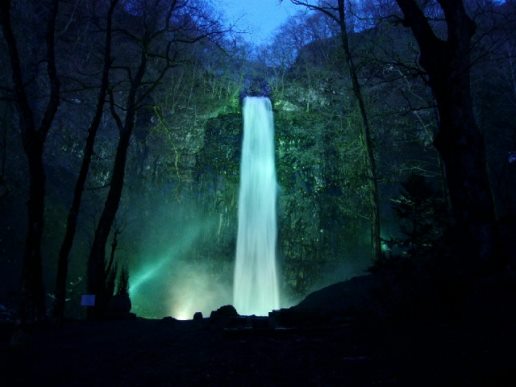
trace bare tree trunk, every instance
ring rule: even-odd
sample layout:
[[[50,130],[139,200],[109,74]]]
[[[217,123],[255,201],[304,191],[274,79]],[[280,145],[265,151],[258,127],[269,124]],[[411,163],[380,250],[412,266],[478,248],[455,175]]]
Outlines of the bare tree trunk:
[[[88,262],[88,291],[96,296],[96,302],[95,307],[90,309],[89,318],[102,318],[111,294],[106,294],[105,281],[106,277],[105,256],[105,251],[107,242],[116,214],[118,210],[123,189],[128,148],[134,127],[137,108],[137,93],[141,85],[143,77],[145,73],[147,64],[147,54],[143,48],[140,62],[137,73],[134,79],[131,83],[131,87],[126,102],[126,113],[123,125],[120,117],[115,113],[113,102],[111,100],[112,112],[120,130],[120,135],[113,167],[110,187],[105,204],[95,234]]]
[[[107,303],[112,295],[106,291],[106,244],[119,207],[124,183],[125,171],[128,149],[135,125],[136,113],[155,89],[160,85],[169,69],[177,65],[176,59],[177,53],[173,44],[177,43],[192,44],[213,35],[219,35],[223,31],[210,29],[190,38],[181,36],[174,38],[165,35],[171,31],[175,35],[183,26],[172,26],[172,16],[178,5],[177,0],[164,3],[168,7],[161,16],[166,16],[157,18],[154,12],[159,10],[160,2],[153,2],[155,8],[149,9],[149,20],[145,19],[148,12],[143,12],[144,26],[142,33],[135,39],[133,34],[122,29],[117,30],[125,37],[129,36],[138,46],[140,54],[140,59],[133,72],[131,67],[124,64],[110,68],[124,71],[130,86],[125,101],[123,110],[125,114],[122,120],[117,110],[117,105],[114,100],[114,93],[110,89],[110,103],[111,113],[120,133],[117,149],[113,166],[110,187],[99,222],[97,226],[92,247],[89,255],[87,273],[87,283],[88,291],[96,296],[96,302],[95,307],[89,310],[88,318],[102,318],[106,310]],[[152,61],[158,57],[163,66],[155,72],[151,80],[142,81],[147,70],[149,57]],[[167,43],[159,52],[153,52],[155,39],[166,39]],[[158,20],[162,20],[162,26]],[[188,30],[192,27],[188,24]]]
[[[447,40],[441,40],[434,33],[422,11],[414,0],[396,0],[404,15],[404,24],[410,27],[418,43],[421,52],[420,63],[429,76],[430,86],[438,107],[439,117],[439,127],[434,143],[440,154],[444,163],[452,208],[457,224],[464,232],[461,243],[464,250],[463,256],[478,260],[469,264],[484,263],[495,264],[495,210],[488,177],[483,136],[475,121],[470,90],[470,58],[471,40],[476,26],[466,13],[463,2],[458,0],[439,1],[445,15],[448,33]]]
[[[3,184],[4,180],[6,167],[7,163],[7,153],[8,146],[7,144],[8,140],[8,136],[7,113],[7,109],[4,110],[4,115],[2,118],[1,124],[3,128],[2,133],[1,148],[0,153],[1,151],[0,168],[0,184]],[[0,200],[1,198],[3,194],[0,194]]]
[[[25,150],[29,164],[29,178],[30,182],[28,206],[28,226],[25,245],[25,250],[22,271],[22,291],[21,308],[20,312],[22,320],[39,320],[44,318],[46,313],[45,304],[44,287],[42,275],[42,267],[41,244],[44,221],[45,175],[42,158],[43,148],[43,142],[32,139],[31,144],[26,146]]]
[[[364,142],[364,147],[366,152],[367,172],[367,182],[369,189],[370,227],[371,225],[371,252],[372,258],[379,258],[381,255],[381,230],[379,206],[380,208],[377,172],[376,164],[374,156],[374,146],[369,122],[362,91],[358,78],[358,74],[349,45],[345,8],[345,4],[344,0],[338,0],[336,8],[331,2],[321,2],[317,5],[313,2],[301,0],[291,0],[292,4],[304,6],[309,9],[321,12],[338,24],[340,30],[341,44],[344,51],[349,74],[352,84],[352,90],[358,105],[362,124],[362,131]]]
[[[66,294],[66,282],[67,278],[69,257],[75,235],[82,196],[92,158],[96,135],[102,119],[109,81],[109,73],[111,65],[112,35],[112,17],[118,0],[112,0],[107,14],[107,18],[103,65],[101,83],[98,95],[96,109],[92,121],[88,130],[88,134],[84,150],[84,154],[79,174],[76,182],[71,206],[68,214],[65,235],[59,252],[57,276],[56,281],[56,297],[54,307],[54,316],[58,321],[62,321],[64,314]]]
[[[362,126],[364,145],[367,156],[367,177],[369,188],[369,200],[371,224],[371,237],[372,257],[378,259],[381,255],[381,234],[380,215],[379,208],[380,204],[376,164],[374,156],[374,146],[370,126],[362,92],[352,54],[349,45],[344,0],[338,0],[339,23],[341,35],[341,42],[345,55],[353,90],[359,109],[362,122]]]
[[[24,321],[37,321],[45,318],[46,313],[44,289],[42,274],[42,265],[41,244],[44,222],[45,176],[43,161],[44,143],[58,108],[60,100],[59,93],[60,85],[57,73],[55,58],[55,27],[58,11],[58,0],[53,1],[49,12],[46,38],[47,58],[47,73],[50,84],[50,94],[41,123],[37,127],[33,111],[30,105],[22,72],[21,60],[11,23],[11,0],[0,1],[0,21],[8,50],[15,92],[16,101],[20,122],[20,128],[24,151],[28,160],[29,178],[29,196],[27,204],[28,212],[27,232],[22,269],[21,298],[20,305],[20,318]]]

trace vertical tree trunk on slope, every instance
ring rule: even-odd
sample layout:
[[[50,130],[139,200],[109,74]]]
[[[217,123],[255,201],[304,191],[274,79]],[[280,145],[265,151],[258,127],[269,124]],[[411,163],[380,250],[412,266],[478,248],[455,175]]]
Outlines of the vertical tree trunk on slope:
[[[475,31],[475,24],[466,13],[463,2],[459,0],[439,0],[445,16],[448,33],[447,40],[438,39],[415,0],[396,0],[404,15],[404,24],[411,28],[420,49],[420,64],[427,73],[432,91],[438,107],[439,115],[439,127],[434,143],[440,154],[444,163],[451,204],[457,225],[464,230],[462,245],[465,250],[463,255],[469,258],[476,258],[477,262],[470,263],[487,263],[494,264],[495,250],[495,214],[488,176],[483,136],[475,120],[470,90],[470,62],[471,39]]]
[[[321,2],[319,6],[312,2],[297,0],[290,0],[293,4],[305,6],[309,9],[321,12],[338,24],[340,31],[341,45],[344,51],[346,63],[348,68],[350,79],[352,83],[352,88],[359,110],[362,123],[362,133],[366,155],[367,171],[367,182],[369,189],[369,205],[370,211],[371,241],[372,257],[377,260],[381,255],[381,237],[380,208],[378,184],[377,170],[374,155],[374,147],[371,130],[368,117],[361,86],[358,78],[358,74],[349,45],[349,41],[347,28],[345,4],[344,0],[337,0],[337,7],[333,6],[326,2]]]
[[[42,319],[46,316],[44,285],[42,275],[42,266],[41,243],[44,224],[45,175],[43,161],[44,143],[58,108],[60,99],[59,94],[60,85],[57,73],[55,58],[55,27],[58,11],[58,0],[52,2],[49,13],[46,37],[47,61],[47,74],[50,85],[50,94],[44,114],[39,126],[35,123],[35,114],[31,107],[22,72],[21,59],[11,22],[11,0],[0,1],[0,21],[9,56],[15,93],[16,104],[19,116],[21,134],[24,151],[28,160],[29,182],[29,196],[27,204],[27,213],[28,217],[25,249],[22,266],[22,276],[20,310],[20,318],[24,321],[37,321]]]
[[[100,219],[96,229],[95,235],[88,262],[88,291],[92,294],[96,294],[96,304],[94,308],[90,309],[90,318],[101,318],[104,314],[107,303],[111,294],[106,294],[105,283],[106,276],[105,259],[105,250],[108,238],[120,203],[124,181],[128,148],[134,127],[137,108],[137,93],[141,85],[147,66],[147,54],[144,48],[141,54],[140,63],[138,67],[137,73],[132,81],[125,107],[126,111],[125,119],[123,125],[112,104],[112,111],[120,131],[120,135],[111,177],[110,187]]]
[[[65,235],[59,252],[58,263],[58,268],[56,282],[56,296],[54,308],[54,317],[59,321],[63,320],[65,306],[67,277],[69,257],[75,235],[82,196],[92,158],[96,135],[102,119],[109,81],[109,73],[111,65],[112,37],[112,21],[114,10],[119,0],[112,0],[107,14],[106,33],[104,50],[103,67],[100,88],[98,93],[96,109],[88,131],[88,135],[84,149],[84,154],[79,173],[75,186],[71,206],[68,214]]]
[[[192,44],[210,36],[223,34],[218,24],[212,20],[207,23],[196,26],[189,12],[201,12],[202,10],[188,7],[189,1],[172,1],[158,1],[145,3],[141,17],[143,22],[139,31],[135,32],[121,28],[114,29],[124,40],[133,42],[140,57],[138,62],[135,66],[125,63],[111,66],[112,71],[121,70],[126,76],[126,82],[129,86],[122,109],[114,102],[115,96],[110,88],[110,102],[111,114],[120,132],[111,178],[110,186],[95,234],[88,261],[87,276],[87,288],[90,293],[96,295],[96,306],[89,310],[89,318],[103,318],[111,294],[106,291],[106,244],[119,207],[124,184],[125,171],[128,149],[135,125],[136,115],[156,88],[161,84],[168,71],[177,65],[177,44]],[[180,8],[185,13],[185,18],[174,18],[174,12]],[[124,111],[123,118],[119,115],[118,111]],[[174,24],[175,19],[179,19],[178,24]],[[206,16],[201,14],[201,19]]]
[[[367,170],[367,176],[369,188],[369,198],[371,225],[371,234],[372,256],[377,259],[381,257],[381,234],[380,215],[379,208],[380,204],[376,164],[374,156],[374,146],[372,138],[371,130],[363,96],[352,54],[349,46],[349,42],[347,30],[346,17],[344,0],[338,0],[338,5],[339,23],[341,35],[341,42],[345,55],[353,90],[359,109],[362,122],[364,145],[366,151],[368,167]]]

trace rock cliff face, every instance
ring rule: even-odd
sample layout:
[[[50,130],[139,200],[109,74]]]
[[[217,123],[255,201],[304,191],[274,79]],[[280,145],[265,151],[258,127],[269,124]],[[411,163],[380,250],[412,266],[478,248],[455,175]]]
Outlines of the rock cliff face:
[[[234,241],[236,237],[239,172],[242,132],[241,128],[242,124],[241,114],[230,113],[213,118],[207,121],[204,144],[197,156],[196,178],[198,191],[205,213],[218,218],[218,225],[216,235],[218,249],[231,260],[234,254]]]
[[[261,78],[250,78],[245,80],[243,89],[240,94],[240,102],[247,96],[267,97],[272,100],[272,89],[269,83],[265,79]]]
[[[328,271],[333,273],[335,280],[341,279],[335,268],[343,264],[345,256],[352,267],[357,264],[349,258],[350,244],[359,245],[363,240],[355,234],[367,225],[349,210],[349,202],[359,209],[361,197],[346,189],[347,163],[340,147],[343,142],[343,132],[339,131],[341,122],[334,120],[320,120],[320,110],[305,111],[304,89],[290,91],[295,94],[290,98],[276,99],[274,106],[276,167],[278,179],[278,255],[282,276],[280,282],[287,293],[301,295],[314,288]],[[237,216],[242,130],[243,125],[241,113],[238,111],[219,115],[207,121],[203,145],[197,156],[195,176],[199,198],[205,213],[219,220],[215,237],[217,242],[211,250],[229,261],[233,259],[237,225]],[[347,197],[352,197],[352,201],[346,202]],[[351,153],[346,157],[355,157]],[[319,109],[325,106],[319,104]]]

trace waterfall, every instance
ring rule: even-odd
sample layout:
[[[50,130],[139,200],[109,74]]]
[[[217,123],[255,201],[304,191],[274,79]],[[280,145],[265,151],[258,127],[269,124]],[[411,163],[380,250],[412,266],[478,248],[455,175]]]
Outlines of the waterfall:
[[[234,280],[234,306],[241,315],[266,315],[271,311],[279,308],[279,294],[277,281],[276,258],[276,242],[277,236],[276,213],[276,202],[277,188],[274,152],[274,130],[272,108],[270,100],[265,97],[246,97],[243,102],[243,110],[244,128],[240,175],[240,187],[238,209],[238,226]]]

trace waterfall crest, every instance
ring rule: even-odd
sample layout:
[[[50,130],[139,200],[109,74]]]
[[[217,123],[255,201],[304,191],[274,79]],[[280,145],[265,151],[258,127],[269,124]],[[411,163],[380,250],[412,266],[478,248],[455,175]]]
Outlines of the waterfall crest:
[[[271,101],[265,97],[246,97],[243,102],[243,112],[244,128],[240,174],[240,186],[238,210],[238,226],[234,280],[234,305],[240,315],[266,315],[271,311],[279,308],[279,294],[277,281],[276,254],[277,225],[276,218],[276,205],[277,185],[275,168],[274,145],[274,128]]]

